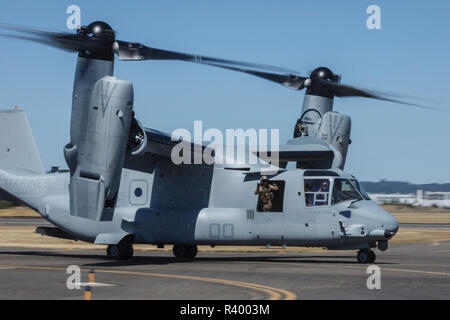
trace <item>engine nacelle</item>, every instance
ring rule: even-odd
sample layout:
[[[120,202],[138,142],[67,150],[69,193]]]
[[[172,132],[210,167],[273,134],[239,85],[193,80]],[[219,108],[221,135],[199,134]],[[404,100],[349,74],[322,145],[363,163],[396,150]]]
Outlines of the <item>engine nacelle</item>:
[[[343,169],[345,164],[348,148],[350,142],[351,124],[351,119],[349,116],[335,112],[330,111],[323,115],[320,126],[316,134],[316,137],[327,142],[330,146],[334,153],[334,158],[332,166],[334,168],[338,168]]]
[[[138,156],[144,153],[147,146],[148,140],[146,132],[144,128],[139,121],[134,117],[131,122],[129,133],[128,144],[127,146],[128,154],[132,156]]]
[[[89,104],[84,106],[79,112],[85,113],[85,122],[72,122],[72,130],[78,130],[85,133],[85,138],[68,144],[63,151],[71,173],[69,189],[70,193],[70,210],[72,215],[97,220],[108,220],[112,218],[112,212],[115,206],[120,183],[121,173],[127,151],[128,140],[133,116],[133,86],[130,82],[107,76],[97,81],[93,87]]]

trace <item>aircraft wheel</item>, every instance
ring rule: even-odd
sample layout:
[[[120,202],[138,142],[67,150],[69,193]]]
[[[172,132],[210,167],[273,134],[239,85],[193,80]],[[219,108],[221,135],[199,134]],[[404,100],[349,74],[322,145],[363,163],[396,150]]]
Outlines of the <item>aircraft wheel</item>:
[[[193,260],[197,254],[198,251],[197,246],[193,245],[174,245],[173,248],[173,252],[174,256],[178,259],[191,260]]]
[[[369,263],[369,251],[367,250],[359,250],[357,256],[357,261],[360,263]]]
[[[123,260],[128,260],[132,258],[134,253],[134,250],[132,245],[129,245],[127,249],[127,251],[126,255],[125,255]]]
[[[370,263],[374,263],[376,259],[376,255],[374,251],[370,250],[369,253],[369,258],[368,262]]]
[[[119,244],[115,245],[108,245],[107,250],[107,256],[109,259],[118,260],[127,260],[131,258],[133,256],[134,252],[132,245],[128,245]]]

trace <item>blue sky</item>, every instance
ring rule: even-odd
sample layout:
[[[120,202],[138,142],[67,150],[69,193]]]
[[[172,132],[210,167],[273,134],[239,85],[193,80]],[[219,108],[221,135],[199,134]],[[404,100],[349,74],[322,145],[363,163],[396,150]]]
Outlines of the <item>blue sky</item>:
[[[342,75],[344,83],[361,87],[422,97],[442,102],[445,109],[450,110],[450,48],[449,1],[381,1],[377,0],[319,1],[214,1],[210,0],[176,1],[49,1],[16,1],[1,2],[0,22],[39,27],[59,31],[66,31],[66,8],[72,4],[80,5],[82,12],[82,25],[97,20],[105,20],[118,32],[117,39],[140,42],[159,48],[274,65],[296,70],[305,76],[316,67],[325,66]],[[193,120],[202,120],[204,128],[279,128],[281,141],[289,139],[300,112],[304,94],[250,76],[193,64],[172,61],[128,62],[117,61],[115,76],[134,83],[136,115],[146,126],[169,132],[177,128],[193,129]],[[349,151],[346,169],[362,180],[376,181],[382,178],[420,183],[437,182],[450,182],[450,112],[432,112],[389,103],[355,98],[347,99],[336,98],[335,110],[352,116],[352,144]],[[55,164],[65,166],[62,149],[69,139],[71,96],[76,55],[31,43],[3,38],[0,53],[1,108],[17,105],[26,108],[45,167]],[[366,8],[373,3],[381,7],[382,30],[369,31],[366,26]]]

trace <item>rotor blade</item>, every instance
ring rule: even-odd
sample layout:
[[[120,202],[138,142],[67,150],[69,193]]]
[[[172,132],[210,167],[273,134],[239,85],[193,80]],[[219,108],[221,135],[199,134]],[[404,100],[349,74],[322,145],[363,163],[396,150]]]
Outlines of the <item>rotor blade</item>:
[[[441,109],[434,107],[422,105],[410,102],[400,99],[396,98],[398,95],[380,92],[370,90],[360,89],[355,87],[332,82],[321,79],[315,81],[320,81],[322,85],[332,92],[334,96],[341,97],[361,97],[380,100],[401,104],[408,105],[420,108],[438,110],[443,111]]]
[[[157,60],[176,60],[192,62],[203,64],[218,64],[215,66],[239,66],[276,72],[292,73],[293,71],[283,68],[268,65],[244,62],[216,58],[198,55],[195,55],[148,47],[140,43],[134,43],[122,41],[117,41],[116,53],[121,60],[128,61]]]
[[[304,83],[307,78],[305,77],[299,76],[292,74],[279,74],[254,70],[221,65],[217,64],[209,63],[205,63],[208,65],[226,69],[249,74],[274,82],[275,82],[289,88],[296,90],[300,90],[304,88]]]
[[[29,36],[12,35],[8,34],[0,33],[0,37],[15,39],[24,40],[38,43],[57,48],[67,51],[71,52],[75,52],[77,50],[73,50],[69,48],[63,47],[59,44],[47,39],[39,38],[27,37]]]
[[[36,42],[69,51],[75,52],[80,51],[96,50],[104,47],[104,43],[96,39],[92,39],[88,37],[82,37],[77,34],[63,33],[51,32],[18,26],[4,24],[0,24],[0,29],[1,29],[23,33],[26,35],[6,34],[1,34],[2,37],[7,37]]]
[[[1,23],[0,25],[0,29],[8,30],[13,31],[22,32],[30,34],[41,35],[50,35],[54,34],[67,35],[71,35],[73,34],[65,33],[58,33],[41,30],[29,28],[27,27],[17,25],[5,24]]]

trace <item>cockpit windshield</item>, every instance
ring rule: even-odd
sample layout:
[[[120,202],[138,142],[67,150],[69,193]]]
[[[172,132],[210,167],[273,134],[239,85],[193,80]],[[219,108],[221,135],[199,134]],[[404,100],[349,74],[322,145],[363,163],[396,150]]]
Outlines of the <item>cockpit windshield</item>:
[[[354,200],[362,200],[364,199],[353,184],[347,179],[339,178],[334,179],[334,183],[331,201],[332,205],[347,201]]]
[[[363,197],[366,200],[371,200],[367,193],[360,183],[355,179],[350,179],[350,180],[355,187]]]

